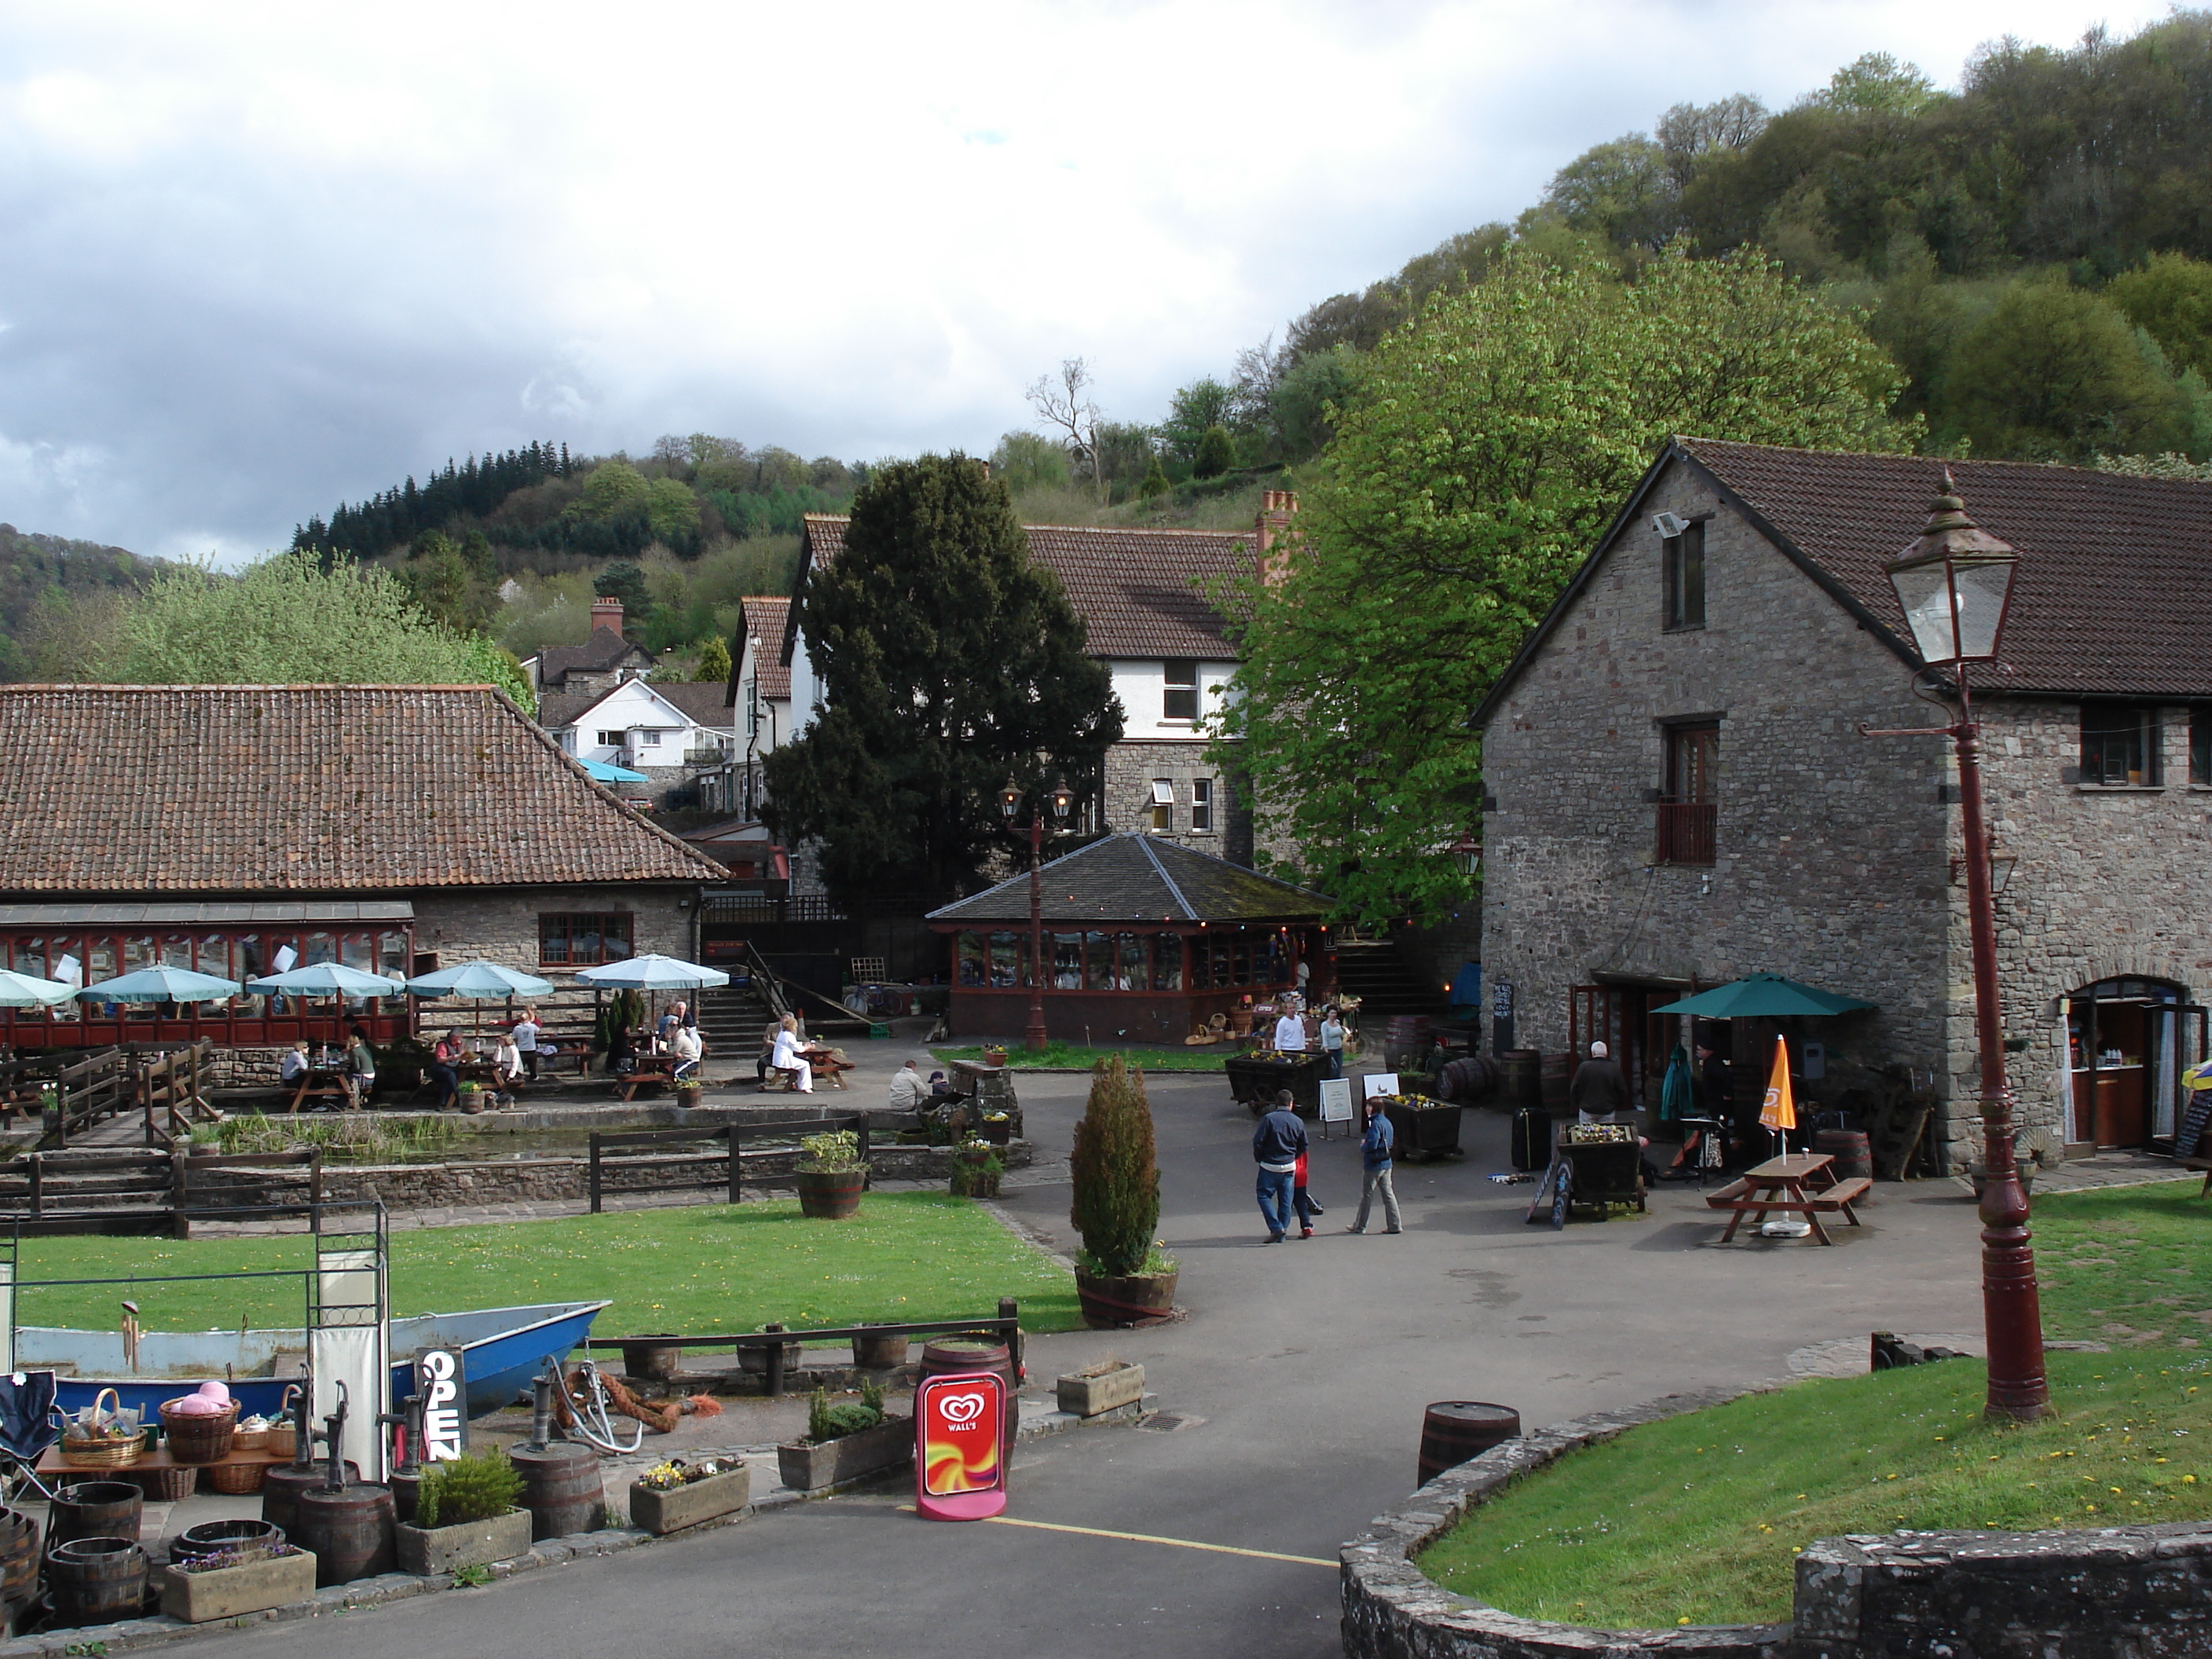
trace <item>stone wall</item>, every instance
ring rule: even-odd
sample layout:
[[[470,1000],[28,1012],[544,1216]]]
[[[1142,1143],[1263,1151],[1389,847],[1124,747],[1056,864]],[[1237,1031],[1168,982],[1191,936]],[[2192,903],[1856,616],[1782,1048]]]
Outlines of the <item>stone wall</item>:
[[[550,1024],[587,1016],[594,1006],[594,991],[574,979],[574,970],[538,963],[540,914],[622,913],[630,915],[634,954],[660,953],[692,962],[697,959],[698,887],[642,883],[601,887],[456,890],[421,894],[415,898],[416,950],[438,953],[441,968],[480,957],[550,979],[559,989],[537,1004]],[[424,1030],[473,1025],[477,1006],[461,1000],[422,1004],[421,1024]],[[504,1013],[504,1005],[487,1004],[483,1012]]]
[[[1883,1064],[1941,1072],[1950,1044],[1944,940],[1950,813],[1939,797],[1945,749],[1940,739],[1863,738],[1857,726],[1926,726],[1935,711],[1910,696],[1907,668],[1694,473],[1679,465],[1658,482],[1609,547],[1579,598],[1493,714],[1486,732],[1485,880],[1480,933],[1487,992],[1500,981],[1514,985],[1519,1044],[1557,1052],[1567,1044],[1571,987],[1601,980],[1716,983],[1765,970],[1875,1002],[1876,1012],[1822,1023],[1837,1090]],[[1717,857],[1713,866],[1656,865],[1654,795],[1664,784],[1666,722],[1719,717]],[[1662,508],[1706,522],[1706,627],[1668,633],[1662,629],[1661,546],[1649,516]],[[1758,1056],[1737,1055],[1741,1071],[1764,1073]]]

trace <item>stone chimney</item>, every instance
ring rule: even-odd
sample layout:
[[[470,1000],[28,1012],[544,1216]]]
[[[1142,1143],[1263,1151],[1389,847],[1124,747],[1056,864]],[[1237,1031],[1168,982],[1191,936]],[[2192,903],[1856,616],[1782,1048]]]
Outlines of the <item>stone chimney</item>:
[[[619,599],[595,594],[590,613],[591,629],[595,632],[601,628],[607,628],[620,635],[623,623],[623,605]]]
[[[1261,582],[1272,586],[1280,582],[1287,574],[1290,554],[1297,536],[1292,522],[1298,509],[1297,495],[1291,490],[1271,489],[1264,491],[1255,524],[1256,569]]]

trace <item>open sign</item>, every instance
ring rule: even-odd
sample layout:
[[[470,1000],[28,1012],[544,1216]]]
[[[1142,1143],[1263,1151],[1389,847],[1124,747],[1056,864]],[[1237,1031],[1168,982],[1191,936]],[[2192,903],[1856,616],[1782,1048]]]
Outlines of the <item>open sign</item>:
[[[427,1463],[457,1460],[466,1451],[466,1419],[461,1405],[465,1394],[465,1373],[463,1358],[456,1352],[435,1349],[424,1352],[416,1361],[417,1389],[422,1402],[421,1462]]]
[[[982,1518],[1000,1512],[1005,1506],[1006,1469],[1001,1441],[1006,1401],[1005,1382],[994,1372],[945,1375],[927,1379],[917,1391],[915,1407],[917,1510],[927,1517],[951,1520]]]

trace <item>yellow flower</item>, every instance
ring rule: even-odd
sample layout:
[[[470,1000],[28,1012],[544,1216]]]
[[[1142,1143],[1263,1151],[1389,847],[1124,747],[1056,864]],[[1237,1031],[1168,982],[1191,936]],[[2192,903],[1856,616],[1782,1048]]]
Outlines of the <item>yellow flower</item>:
[[[1688,1617],[1685,1616],[1678,1619],[1678,1626],[1686,1626],[1692,1622]]]

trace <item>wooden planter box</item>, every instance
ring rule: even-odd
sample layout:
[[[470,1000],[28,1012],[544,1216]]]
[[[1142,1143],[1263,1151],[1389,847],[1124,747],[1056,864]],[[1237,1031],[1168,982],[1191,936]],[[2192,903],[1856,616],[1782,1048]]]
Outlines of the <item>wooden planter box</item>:
[[[1280,1060],[1270,1056],[1226,1057],[1223,1066],[1234,1098],[1258,1115],[1273,1108],[1277,1091],[1288,1088],[1293,1097],[1294,1109],[1302,1117],[1317,1118],[1319,1108],[1319,1085],[1325,1066],[1321,1056],[1310,1054]]]
[[[167,1616],[191,1624],[211,1622],[261,1612],[296,1602],[312,1601],[316,1592],[317,1559],[312,1553],[302,1552],[295,1555],[251,1562],[212,1571],[189,1573],[165,1568],[161,1594],[161,1611]]]
[[[1057,1380],[1057,1401],[1060,1410],[1088,1419],[1143,1399],[1146,1373],[1143,1365],[1120,1362],[1106,1362],[1079,1372],[1060,1376]]]
[[[783,1485],[797,1491],[811,1491],[912,1465],[914,1452],[915,1425],[911,1418],[890,1418],[876,1427],[823,1443],[790,1443],[778,1446],[779,1473]]]
[[[425,1529],[402,1523],[394,1528],[399,1571],[420,1576],[449,1573],[461,1567],[481,1566],[527,1554],[532,1546],[532,1516],[529,1510],[515,1509],[492,1519]]]
[[[630,1524],[658,1537],[743,1510],[750,1503],[750,1468],[742,1468],[672,1489],[660,1490],[634,1483],[628,1492]]]

